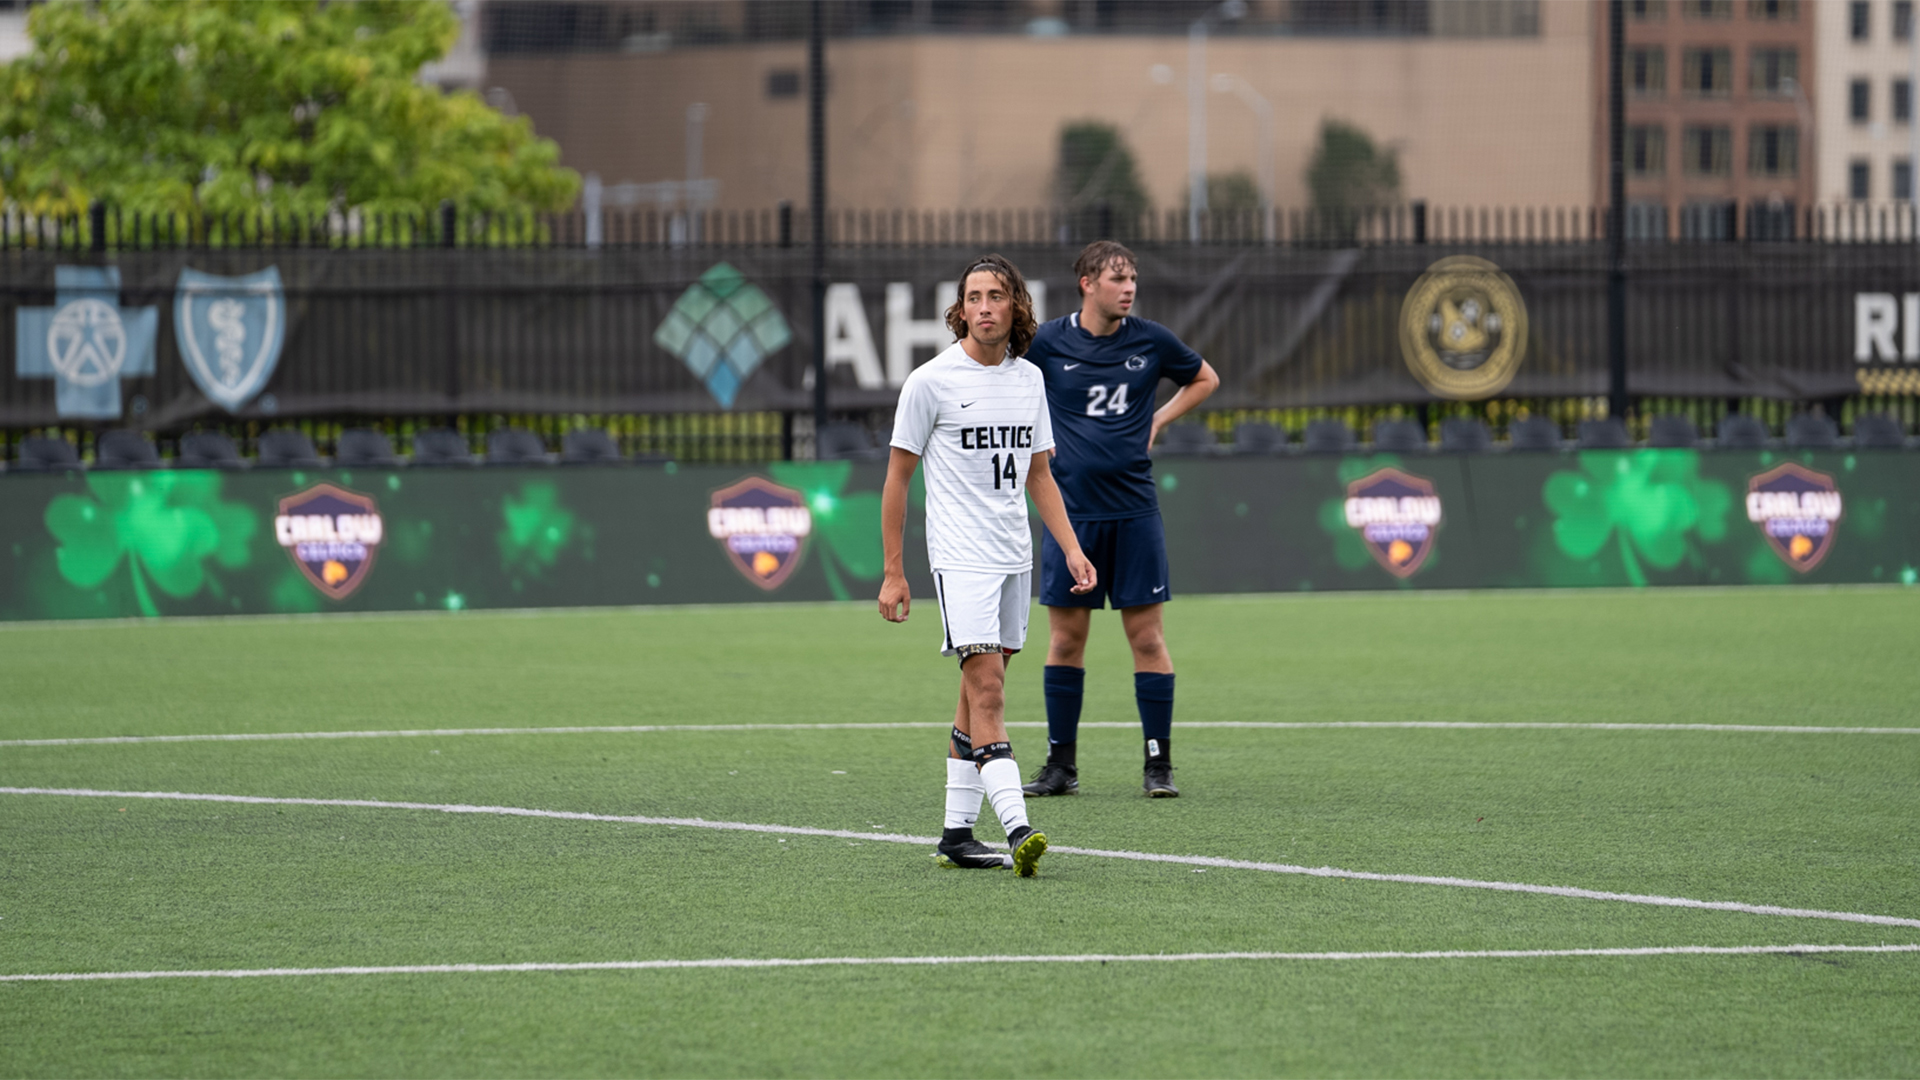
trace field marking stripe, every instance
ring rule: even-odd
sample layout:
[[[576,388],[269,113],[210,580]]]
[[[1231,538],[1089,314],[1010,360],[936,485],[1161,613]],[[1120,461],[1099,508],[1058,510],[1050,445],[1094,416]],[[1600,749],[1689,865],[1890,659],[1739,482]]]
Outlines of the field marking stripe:
[[[679,959],[594,962],[553,962],[360,966],[335,967],[0,974],[0,982],[57,982],[199,978],[236,978],[343,975],[508,973],[712,969],[1011,964],[1163,963],[1219,961],[1323,961],[1662,957],[1667,956],[1729,956],[1920,952],[1920,943],[1868,946],[1799,944],[1755,946],[1676,946],[1573,949],[1310,952],[1238,952],[1155,954],[1107,954]]]
[[[1658,906],[1920,928],[1920,919],[1901,917],[1605,891],[1582,888],[1421,875],[1393,874],[1221,858],[1058,846],[1050,851],[1093,857],[1341,879],[1491,890]],[[900,834],[686,818],[603,814],[510,807],[372,800],[248,796],[205,793],[117,791],[73,788],[0,787],[0,794],[40,795],[354,808],[424,810],[451,813],[669,826],[774,834],[825,837],[927,846],[938,843],[935,838]]]
[[[149,743],[216,742],[572,734],[622,734],[692,732],[764,732],[775,731],[943,729],[949,725],[944,722],[573,726],[200,734],[0,740],[0,747],[33,747]],[[1837,727],[1729,724],[1422,721],[1272,722],[1254,721],[1182,721],[1182,729],[1253,729],[1257,730],[1354,729],[1673,731],[1782,734],[1920,735],[1920,727]],[[1082,722],[1079,727],[1097,729],[1136,729],[1135,722]],[[1008,722],[1008,728],[1044,729],[1045,722]]]

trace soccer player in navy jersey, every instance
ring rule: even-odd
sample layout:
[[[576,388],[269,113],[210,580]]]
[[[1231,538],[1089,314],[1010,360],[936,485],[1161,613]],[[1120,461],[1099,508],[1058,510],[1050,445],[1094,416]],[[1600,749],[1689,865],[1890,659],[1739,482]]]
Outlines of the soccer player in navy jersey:
[[[1163,326],[1131,315],[1137,287],[1137,260],[1129,249],[1113,241],[1097,241],[1083,249],[1074,267],[1083,301],[1079,311],[1040,326],[1026,356],[1044,375],[1056,443],[1053,471],[1080,546],[1096,568],[1098,587],[1077,595],[1065,555],[1050,534],[1043,534],[1041,602],[1049,612],[1050,639],[1043,679],[1049,734],[1048,761],[1022,791],[1035,797],[1078,793],[1077,736],[1085,677],[1084,656],[1093,608],[1117,607],[1133,655],[1136,702],[1144,738],[1143,788],[1149,797],[1178,797],[1171,775],[1170,733],[1174,698],[1174,670],[1162,629],[1162,606],[1172,591],[1149,451],[1160,430],[1203,402],[1220,384],[1214,368]],[[1162,377],[1180,387],[1158,411],[1152,405]]]

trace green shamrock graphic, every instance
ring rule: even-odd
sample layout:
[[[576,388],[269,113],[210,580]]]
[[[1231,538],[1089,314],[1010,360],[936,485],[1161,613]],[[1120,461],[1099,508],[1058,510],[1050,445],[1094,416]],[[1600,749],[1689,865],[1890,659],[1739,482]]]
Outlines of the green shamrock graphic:
[[[881,538],[881,495],[876,492],[844,493],[852,471],[851,461],[777,462],[770,466],[774,481],[801,490],[812,517],[813,534],[822,552],[821,562],[834,598],[844,601],[851,596],[841,577],[841,572],[861,581],[877,581],[884,572],[884,555]]]
[[[77,587],[90,590],[104,584],[126,557],[140,611],[148,617],[160,614],[146,583],[148,578],[164,594],[180,599],[197,594],[207,581],[206,558],[227,569],[243,569],[251,560],[250,541],[260,526],[256,512],[244,504],[220,502],[221,475],[212,471],[184,470],[175,472],[89,474],[86,480],[92,496],[62,494],[51,501],[45,513],[45,525],[60,544],[56,554],[60,574]]]
[[[559,505],[557,485],[550,481],[529,481],[521,486],[518,499],[511,495],[502,498],[503,527],[496,535],[504,569],[510,573],[519,571],[537,575],[555,564],[561,551],[566,548],[574,534],[575,514]]]
[[[1634,451],[1598,451],[1579,454],[1580,470],[1552,473],[1543,488],[1543,500],[1556,517],[1551,533],[1560,551],[1574,560],[1590,560],[1616,536],[1627,579],[1634,587],[1648,584],[1641,562],[1660,570],[1674,569],[1694,551],[1688,533],[1709,544],[1725,539],[1733,497],[1725,483],[1700,478],[1698,451],[1674,449],[1649,449]]]

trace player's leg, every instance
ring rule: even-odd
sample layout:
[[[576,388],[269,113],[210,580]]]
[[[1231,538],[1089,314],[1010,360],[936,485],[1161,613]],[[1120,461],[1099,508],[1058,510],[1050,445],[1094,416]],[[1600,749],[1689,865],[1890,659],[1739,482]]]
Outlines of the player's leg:
[[[1134,657],[1136,705],[1142,728],[1144,751],[1143,788],[1150,797],[1177,797],[1179,793],[1171,779],[1171,732],[1175,676],[1164,636],[1161,603],[1121,609],[1122,623]]]
[[[944,828],[935,854],[941,866],[956,868],[996,869],[1011,866],[1011,858],[976,840],[973,830],[987,792],[972,754],[971,699],[964,671],[946,758],[945,813]],[[954,656],[950,634],[955,618],[961,619],[964,633],[986,633],[987,628],[969,626],[982,620],[967,617],[963,610],[949,611],[949,574],[936,573],[936,598],[940,603],[943,627],[949,635],[943,646],[942,652]],[[953,583],[957,593],[969,592],[964,574],[961,581]]]
[[[1136,705],[1142,728],[1144,754],[1143,789],[1151,798],[1177,797],[1179,792],[1171,780],[1170,738],[1174,696],[1174,668],[1165,640],[1162,617],[1163,604],[1171,595],[1163,525],[1158,514],[1120,522],[1116,543],[1114,601],[1121,610],[1123,627],[1133,655]]]
[[[1024,647],[1030,603],[1031,572],[1006,575],[999,591],[999,642],[989,651],[979,645],[961,648],[963,673],[967,683],[975,757],[988,799],[1005,830],[1017,875],[1033,876],[1039,856],[1046,850],[1047,840],[1028,821],[1018,766],[1006,734],[1004,685],[1007,655]]]
[[[1075,531],[1101,582],[1090,594],[1076,595],[1071,592],[1073,581],[1063,554],[1049,533],[1043,533],[1041,602],[1048,609],[1049,641],[1043,684],[1048,724],[1048,754],[1046,764],[1022,791],[1034,797],[1077,794],[1077,732],[1084,694],[1084,652],[1089,631],[1091,610],[1104,604],[1111,546],[1107,541],[1105,522],[1076,523]]]

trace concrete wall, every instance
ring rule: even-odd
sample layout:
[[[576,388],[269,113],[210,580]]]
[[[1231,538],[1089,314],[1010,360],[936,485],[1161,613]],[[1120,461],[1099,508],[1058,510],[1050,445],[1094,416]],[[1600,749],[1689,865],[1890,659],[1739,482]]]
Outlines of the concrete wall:
[[[1187,39],[1171,36],[921,35],[830,41],[829,158],[831,202],[849,208],[1025,207],[1047,204],[1061,125],[1085,118],[1114,123],[1124,130],[1156,207],[1177,208],[1185,198],[1188,136]],[[1582,206],[1593,196],[1593,12],[1587,3],[1547,3],[1540,7],[1540,35],[1520,38],[1219,37],[1208,44],[1206,72],[1238,75],[1273,103],[1277,206],[1306,205],[1304,174],[1324,118],[1351,121],[1400,153],[1405,195],[1441,204]],[[804,44],[785,42],[626,54],[492,57],[488,78],[562,148],[565,163],[613,185],[686,179],[686,108],[706,103],[703,174],[719,180],[718,206],[750,209],[806,200],[806,96],[769,97],[768,78],[774,71],[805,72]],[[1233,94],[1208,93],[1209,171],[1258,174],[1259,135],[1253,111]]]

